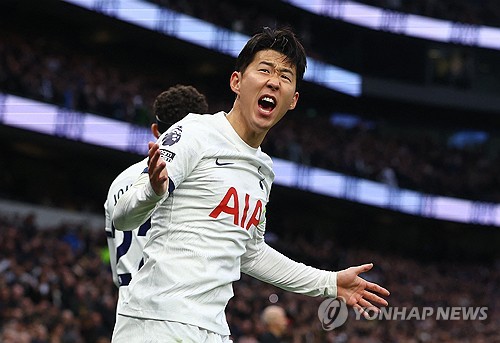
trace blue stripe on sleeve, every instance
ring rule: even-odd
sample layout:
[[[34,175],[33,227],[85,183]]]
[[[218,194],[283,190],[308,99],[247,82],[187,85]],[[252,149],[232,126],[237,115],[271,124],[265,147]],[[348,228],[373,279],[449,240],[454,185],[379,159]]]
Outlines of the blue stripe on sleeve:
[[[175,190],[175,186],[172,180],[169,177],[169,181],[168,192],[171,193]]]

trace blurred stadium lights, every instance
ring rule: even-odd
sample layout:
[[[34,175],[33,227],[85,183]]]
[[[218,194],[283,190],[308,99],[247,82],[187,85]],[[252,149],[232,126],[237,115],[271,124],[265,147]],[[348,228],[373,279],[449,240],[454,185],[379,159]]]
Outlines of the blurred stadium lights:
[[[336,172],[306,166],[273,157],[276,178],[275,184],[323,195],[419,216],[450,221],[500,227],[500,204],[477,202],[461,199],[425,194],[414,191],[391,187],[385,184],[344,175]],[[144,142],[154,139],[149,129],[120,121],[91,114],[72,111],[55,106],[16,96],[0,93],[0,124],[16,127],[68,139],[128,152],[146,155],[147,148]]]
[[[124,122],[88,113],[82,113],[56,106],[17,96],[0,94],[0,123],[14,127],[33,131],[49,135],[115,149],[143,155],[147,155],[147,147],[143,143],[155,139],[149,128],[141,127]]]
[[[206,22],[202,20],[180,13],[171,10],[146,1],[136,0],[105,1],[101,0],[63,0],[66,2],[122,20],[144,28],[156,31],[231,56],[236,57],[250,37]],[[360,75],[329,64],[323,63],[308,57],[308,67],[303,79],[337,91],[346,94],[357,97],[361,95],[362,79]]]
[[[281,0],[294,6],[315,14],[328,17],[371,29],[436,41],[500,50],[500,28],[476,25],[449,21],[404,13],[363,4],[346,0]]]

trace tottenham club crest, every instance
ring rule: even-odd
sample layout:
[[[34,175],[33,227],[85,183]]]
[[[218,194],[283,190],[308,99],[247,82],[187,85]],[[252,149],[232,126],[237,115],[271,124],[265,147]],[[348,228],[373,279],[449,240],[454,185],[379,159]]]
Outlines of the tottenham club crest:
[[[182,126],[179,125],[166,134],[162,141],[163,145],[170,146],[176,143],[180,140],[182,132]]]

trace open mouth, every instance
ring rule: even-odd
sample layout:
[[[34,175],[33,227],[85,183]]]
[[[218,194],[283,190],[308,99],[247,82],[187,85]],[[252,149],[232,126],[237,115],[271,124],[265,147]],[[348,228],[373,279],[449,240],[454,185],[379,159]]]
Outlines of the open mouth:
[[[263,96],[258,100],[258,104],[261,109],[268,113],[272,111],[276,106],[276,101],[273,97],[267,96]]]

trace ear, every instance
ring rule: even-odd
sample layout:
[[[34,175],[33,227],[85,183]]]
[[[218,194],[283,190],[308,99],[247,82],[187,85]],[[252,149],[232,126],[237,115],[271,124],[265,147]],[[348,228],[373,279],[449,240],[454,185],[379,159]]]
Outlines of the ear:
[[[231,75],[230,80],[230,86],[232,90],[235,94],[239,95],[240,91],[241,72],[234,71]]]
[[[151,128],[152,134],[153,134],[155,138],[159,138],[160,134],[159,132],[157,123],[153,123],[152,125],[151,123]]]
[[[299,98],[299,93],[297,92],[296,91],[293,97],[292,101],[289,107],[289,110],[293,110],[295,108]]]

